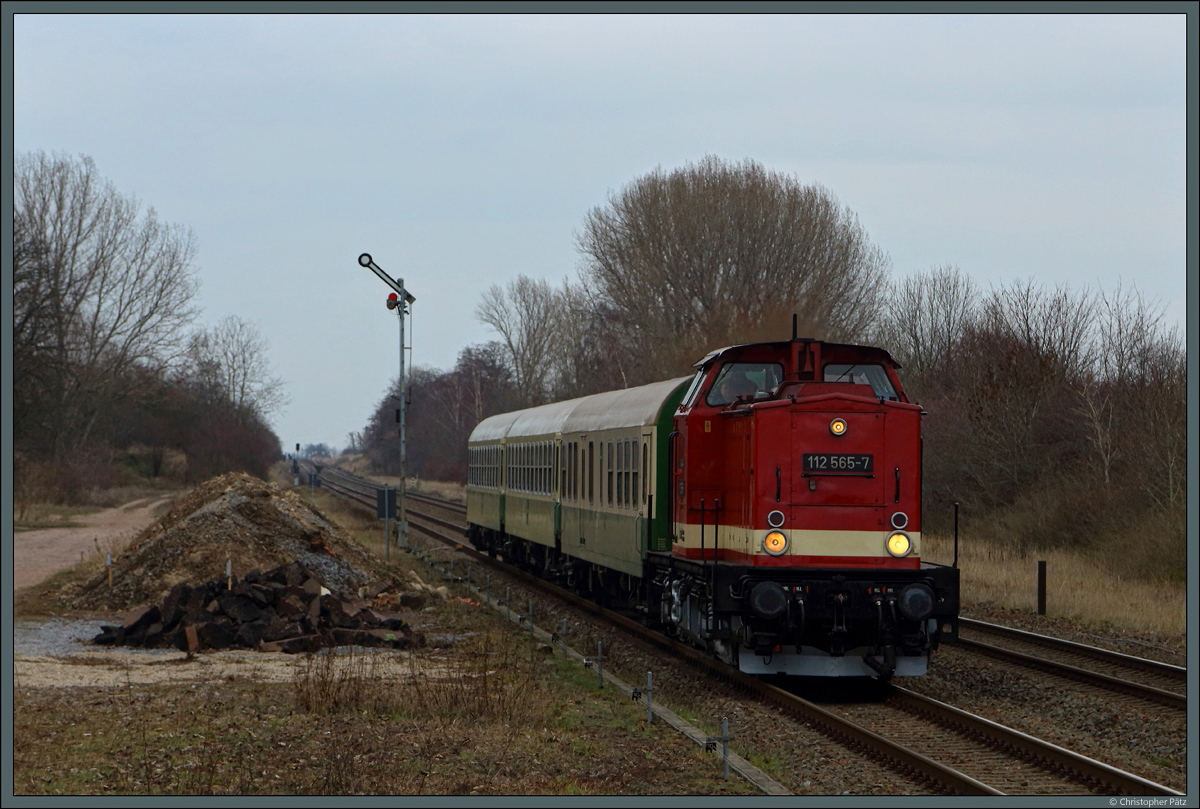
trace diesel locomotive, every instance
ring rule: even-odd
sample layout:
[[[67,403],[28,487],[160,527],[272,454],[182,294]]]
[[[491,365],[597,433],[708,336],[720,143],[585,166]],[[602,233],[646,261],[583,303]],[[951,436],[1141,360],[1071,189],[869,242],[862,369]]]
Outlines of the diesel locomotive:
[[[908,400],[897,374],[898,365],[884,349],[795,338],[788,341],[731,346],[712,352],[697,363],[694,376],[574,399],[489,417],[473,430],[468,446],[467,536],[474,546],[611,605],[627,608],[749,674],[810,676],[912,676],[925,674],[932,650],[957,636],[958,569],[921,559],[921,407]]]

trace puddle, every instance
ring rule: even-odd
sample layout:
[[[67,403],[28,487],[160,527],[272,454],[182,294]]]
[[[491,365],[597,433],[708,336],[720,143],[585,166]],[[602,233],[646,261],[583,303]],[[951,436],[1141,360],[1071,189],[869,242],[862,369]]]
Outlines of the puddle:
[[[110,651],[114,648],[110,646],[98,646],[92,643],[93,638],[100,633],[101,620],[49,618],[42,620],[20,620],[13,625],[13,656],[65,658]],[[178,651],[172,648],[160,649],[141,649],[133,647],[121,647],[122,652],[151,656],[177,655]]]

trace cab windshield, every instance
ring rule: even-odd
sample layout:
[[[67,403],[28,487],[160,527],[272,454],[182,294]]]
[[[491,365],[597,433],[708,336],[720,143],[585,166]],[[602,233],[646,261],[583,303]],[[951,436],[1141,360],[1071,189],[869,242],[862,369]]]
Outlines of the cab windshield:
[[[705,400],[709,406],[720,406],[730,404],[740,397],[764,398],[780,385],[782,377],[782,365],[778,363],[729,363],[722,367]]]
[[[823,381],[870,385],[876,395],[882,398],[894,400],[898,399],[896,392],[883,366],[878,364],[831,364],[825,365]]]

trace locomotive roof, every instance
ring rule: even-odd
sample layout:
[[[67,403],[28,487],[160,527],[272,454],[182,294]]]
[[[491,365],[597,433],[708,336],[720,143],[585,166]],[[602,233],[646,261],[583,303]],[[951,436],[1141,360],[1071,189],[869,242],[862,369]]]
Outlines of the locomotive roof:
[[[667,398],[690,379],[685,377],[642,386],[597,394],[493,416],[479,423],[470,435],[469,442],[493,441],[505,438],[552,435],[560,432],[573,433],[654,424]]]
[[[736,349],[761,346],[770,346],[782,349],[793,342],[819,343],[823,346],[836,349],[850,349],[860,351],[869,354],[878,354],[883,356],[897,369],[902,367],[885,349],[872,346],[826,342],[818,340],[805,338],[799,338],[795,340],[761,343],[741,344],[728,346],[711,351],[692,366],[696,368],[701,368],[725,353]]]

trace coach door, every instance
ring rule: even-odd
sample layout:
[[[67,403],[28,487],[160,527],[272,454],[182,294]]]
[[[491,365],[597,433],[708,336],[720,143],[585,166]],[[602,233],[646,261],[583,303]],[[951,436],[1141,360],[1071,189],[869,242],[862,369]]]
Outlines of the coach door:
[[[653,481],[652,428],[643,428],[639,440],[635,445],[637,453],[631,464],[632,470],[631,495],[636,504],[637,515],[637,530],[638,546],[643,555],[650,549],[653,525]]]

